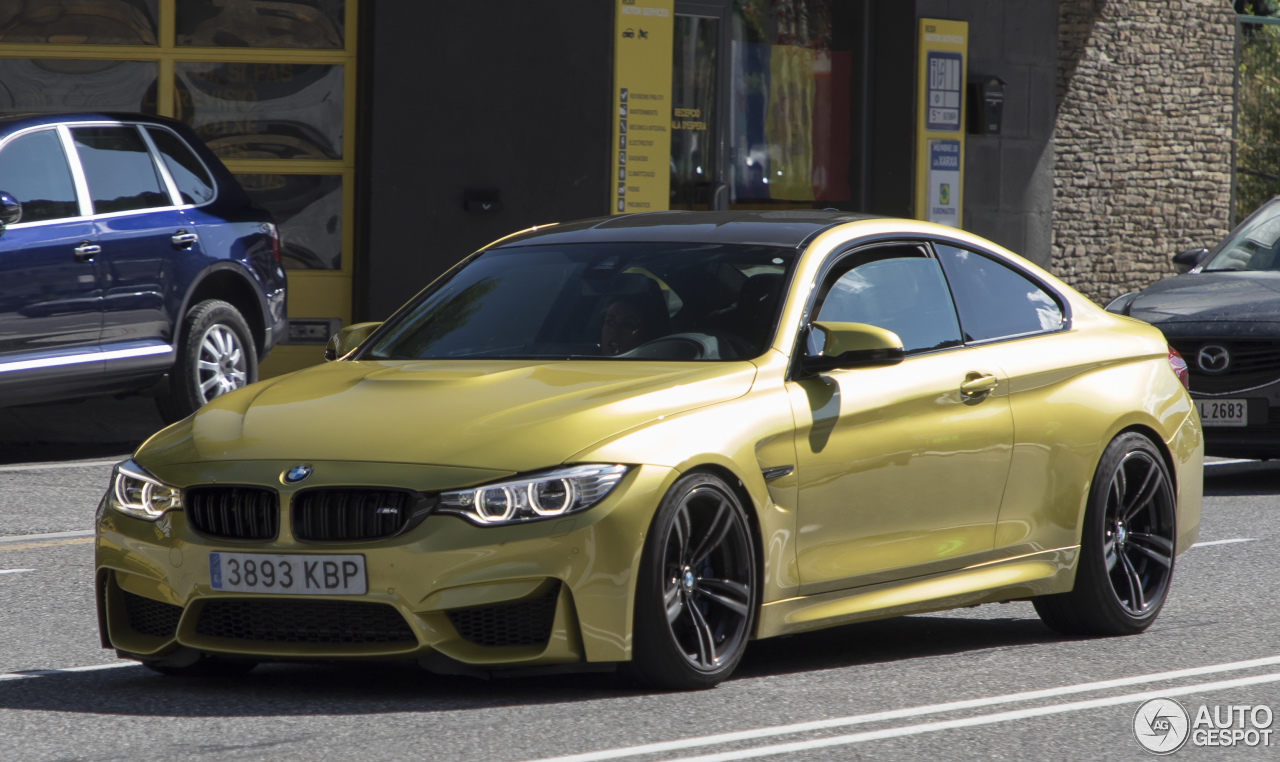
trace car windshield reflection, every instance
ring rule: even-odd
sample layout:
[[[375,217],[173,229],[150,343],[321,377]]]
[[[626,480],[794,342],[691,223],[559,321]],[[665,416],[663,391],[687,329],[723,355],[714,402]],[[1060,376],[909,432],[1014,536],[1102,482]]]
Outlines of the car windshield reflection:
[[[488,250],[434,289],[398,320],[359,359],[600,359],[690,361],[730,361],[760,356],[770,344],[794,258],[794,249],[766,246],[656,243],[515,246]]]
[[[1280,271],[1280,201],[1272,201],[1262,209],[1223,244],[1220,250],[1205,266],[1203,271]]]

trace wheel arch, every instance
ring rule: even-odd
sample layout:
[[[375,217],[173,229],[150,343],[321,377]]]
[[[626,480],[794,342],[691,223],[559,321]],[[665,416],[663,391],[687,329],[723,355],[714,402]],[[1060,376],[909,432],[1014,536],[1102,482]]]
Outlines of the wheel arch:
[[[191,308],[206,300],[217,299],[229,303],[239,311],[249,326],[257,355],[260,360],[265,352],[266,338],[265,309],[258,292],[247,275],[236,266],[228,262],[216,264],[204,272],[194,283],[183,302],[175,327],[175,338],[180,331],[182,323]]]

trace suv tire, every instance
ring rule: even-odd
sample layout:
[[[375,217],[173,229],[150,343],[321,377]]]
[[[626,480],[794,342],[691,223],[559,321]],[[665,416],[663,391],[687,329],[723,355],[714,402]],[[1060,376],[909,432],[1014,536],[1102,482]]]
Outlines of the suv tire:
[[[161,416],[168,424],[187,417],[213,398],[255,382],[258,370],[256,350],[249,327],[240,312],[228,302],[214,299],[201,302],[189,310],[183,322],[177,345],[177,358],[171,374],[168,389],[156,399]]]

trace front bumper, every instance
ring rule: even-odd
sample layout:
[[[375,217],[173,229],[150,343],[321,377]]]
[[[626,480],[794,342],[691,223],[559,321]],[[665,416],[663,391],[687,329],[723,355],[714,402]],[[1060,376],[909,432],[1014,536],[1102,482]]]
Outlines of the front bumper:
[[[1262,459],[1280,457],[1280,381],[1274,383],[1240,392],[1232,392],[1209,395],[1197,393],[1193,388],[1191,395],[1196,402],[1208,402],[1229,399],[1247,401],[1247,418],[1245,426],[1216,426],[1206,422],[1204,429],[1206,454],[1211,456]]]
[[[447,661],[481,669],[630,660],[635,574],[645,533],[663,493],[678,474],[672,469],[648,466],[634,468],[601,504],[570,517],[506,527],[477,527],[456,516],[433,515],[403,535],[379,541],[347,544],[304,542],[293,539],[289,512],[292,488],[280,484],[279,475],[293,463],[257,462],[236,464],[201,464],[166,470],[162,478],[181,484],[233,483],[274,487],[280,494],[280,536],[269,542],[215,540],[197,534],[182,511],[170,512],[155,523],[132,518],[100,505],[97,518],[96,579],[103,644],[138,658],[160,660],[183,649],[263,661],[303,659],[391,658]],[[369,592],[361,596],[261,595],[216,591],[211,588],[208,553],[214,552],[364,555]],[[363,483],[343,476],[369,464],[317,464],[316,473],[334,473],[333,486]],[[414,487],[414,466],[378,466],[382,472],[399,471],[403,478],[364,485]]]

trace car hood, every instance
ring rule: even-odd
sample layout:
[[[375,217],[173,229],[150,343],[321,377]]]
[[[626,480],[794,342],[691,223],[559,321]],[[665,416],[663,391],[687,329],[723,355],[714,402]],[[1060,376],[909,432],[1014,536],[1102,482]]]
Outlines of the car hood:
[[[757,368],[750,363],[684,363],[605,361],[368,361],[331,363],[254,385],[216,399],[189,418],[162,431],[142,446],[135,457],[143,467],[222,460],[354,461],[425,464],[521,472],[557,465],[593,444],[662,417],[741,396],[751,388]]]
[[[1280,321],[1280,273],[1272,272],[1210,272],[1179,275],[1156,283],[1141,292],[1130,304],[1129,316],[1154,324],[1185,322],[1231,321]]]

